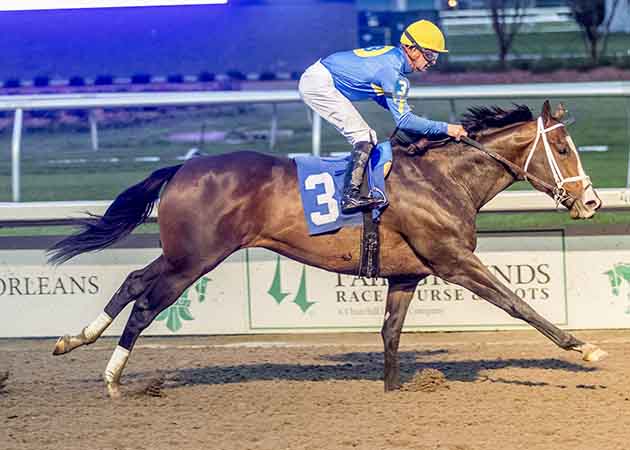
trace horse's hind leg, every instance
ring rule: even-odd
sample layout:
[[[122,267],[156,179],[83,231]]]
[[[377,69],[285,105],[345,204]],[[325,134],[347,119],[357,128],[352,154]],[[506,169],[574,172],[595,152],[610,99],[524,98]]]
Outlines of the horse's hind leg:
[[[53,351],[53,355],[61,355],[67,353],[80,346],[84,345],[88,345],[96,341],[100,336],[127,304],[137,299],[147,288],[160,273],[162,265],[163,256],[161,256],[145,267],[132,272],[125,280],[121,286],[108,303],[101,314],[77,335],[65,335],[59,338]]]
[[[403,278],[405,279],[391,278],[387,279],[389,284],[387,298],[385,317],[381,333],[384,345],[384,376],[385,392],[400,388],[400,369],[398,351],[401,332],[407,311],[418,283],[423,278],[419,277],[417,278]]]
[[[118,344],[111,357],[104,374],[104,378],[107,385],[108,392],[111,397],[120,397],[119,389],[121,376],[135,342],[143,330],[147,328],[159,313],[174,303],[183,292],[187,288],[204,273],[209,270],[207,266],[196,265],[183,270],[172,266],[164,261],[164,269],[149,288],[136,301]]]

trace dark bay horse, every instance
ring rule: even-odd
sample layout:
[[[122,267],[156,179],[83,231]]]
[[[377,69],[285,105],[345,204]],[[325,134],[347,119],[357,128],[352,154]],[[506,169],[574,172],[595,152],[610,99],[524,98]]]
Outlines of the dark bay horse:
[[[357,274],[360,254],[360,228],[348,226],[333,234],[309,236],[303,213],[293,160],[248,151],[193,159],[182,165],[160,169],[119,195],[102,217],[87,218],[80,233],[65,238],[51,249],[51,261],[58,264],[84,252],[103,249],[127,235],[146,218],[160,195],[158,217],[163,254],[145,267],[130,274],[106,306],[103,313],[77,335],[60,337],[53,354],[64,354],[77,347],[94,342],[126,305],[135,300],[134,307],[104,374],[110,396],[120,396],[119,381],[130,352],[140,333],[166,308],[176,301],[185,289],[235,251],[249,247],[264,247],[303,263],[335,272]],[[581,341],[550,323],[499,281],[474,254],[476,246],[475,217],[482,206],[520,178],[507,165],[474,148],[455,142],[414,157],[393,137],[394,166],[385,184],[391,201],[381,220],[380,276],[387,278],[389,286],[383,328],[385,390],[393,390],[400,385],[398,350],[402,326],[418,281],[431,274],[468,289],[511,315],[528,323],[563,349],[580,352],[584,360],[595,361],[606,355],[599,347]],[[567,207],[573,218],[590,218],[602,204],[582,168],[577,150],[563,125],[559,109],[553,114],[547,101],[536,119],[525,105],[508,111],[497,108],[472,108],[462,123],[474,138],[536,179],[558,188],[548,192]],[[548,191],[546,187],[531,181],[536,189]]]

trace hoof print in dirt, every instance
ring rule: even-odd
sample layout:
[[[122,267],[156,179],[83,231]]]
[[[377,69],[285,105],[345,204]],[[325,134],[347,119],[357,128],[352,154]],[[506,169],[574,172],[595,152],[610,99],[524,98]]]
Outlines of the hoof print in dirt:
[[[7,387],[9,375],[9,374],[8,370],[4,372],[0,372],[0,394],[3,394],[7,392]]]
[[[163,377],[159,377],[150,381],[140,393],[142,395],[154,397],[164,397],[165,395],[162,390],[165,381]]]

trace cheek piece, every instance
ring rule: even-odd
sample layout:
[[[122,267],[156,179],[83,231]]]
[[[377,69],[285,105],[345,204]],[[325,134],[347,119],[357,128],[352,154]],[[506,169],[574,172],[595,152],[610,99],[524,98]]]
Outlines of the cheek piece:
[[[524,170],[526,173],[534,153],[538,145],[539,140],[542,139],[545,152],[556,186],[554,193],[554,198],[557,204],[561,203],[567,199],[568,197],[564,184],[572,182],[584,181],[588,185],[590,185],[590,178],[584,173],[577,150],[570,137],[566,136],[570,148],[575,154],[577,158],[579,175],[567,178],[563,177],[561,170],[556,160],[546,135],[549,132],[565,125],[561,123],[556,124],[548,128],[544,128],[543,120],[540,116],[537,121],[537,134],[524,166]]]

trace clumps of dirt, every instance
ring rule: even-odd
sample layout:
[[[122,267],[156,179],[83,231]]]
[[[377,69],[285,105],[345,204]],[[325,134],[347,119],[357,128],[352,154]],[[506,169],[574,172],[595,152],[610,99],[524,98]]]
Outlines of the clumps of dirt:
[[[10,372],[7,371],[0,373],[0,395],[6,393],[7,391],[7,386],[9,377],[9,373]]]
[[[440,370],[428,368],[430,369],[424,369],[418,373],[408,382],[403,385],[403,390],[417,392],[434,392],[440,389],[449,389],[445,375]]]
[[[147,396],[154,397],[164,397],[165,395],[162,389],[166,379],[162,376],[160,376],[150,380],[139,388],[134,390],[131,394],[132,397],[143,397]]]

